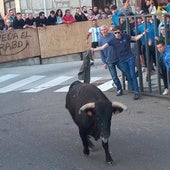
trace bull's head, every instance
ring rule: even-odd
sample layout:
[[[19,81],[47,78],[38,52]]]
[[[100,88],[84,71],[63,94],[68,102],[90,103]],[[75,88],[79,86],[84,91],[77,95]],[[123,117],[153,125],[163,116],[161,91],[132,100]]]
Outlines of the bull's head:
[[[112,110],[114,114],[118,114],[122,112],[122,111],[126,111],[127,110],[127,106],[126,106],[123,104],[119,102],[112,102],[112,109],[114,110]],[[95,103],[93,102],[89,103],[88,103],[82,106],[79,110],[79,114],[81,114],[81,112],[87,110],[96,108],[95,107]],[[90,111],[86,113],[90,116],[92,116],[92,111],[90,114]]]
[[[89,116],[95,116],[95,125],[97,128],[98,133],[100,130],[100,135],[106,139],[107,138],[110,136],[110,129],[111,123],[112,113],[117,114],[121,113],[122,111],[127,110],[127,108],[124,104],[117,102],[98,102],[96,103],[92,102],[84,105],[79,109],[79,113],[80,115],[83,111],[84,112]]]

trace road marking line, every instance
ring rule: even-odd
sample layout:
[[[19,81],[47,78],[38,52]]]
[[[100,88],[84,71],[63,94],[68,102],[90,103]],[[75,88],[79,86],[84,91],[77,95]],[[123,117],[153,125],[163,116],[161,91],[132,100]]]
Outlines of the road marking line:
[[[65,86],[53,92],[68,92],[70,85],[66,86]],[[90,83],[92,83],[96,81],[101,79],[103,77],[92,77]],[[83,82],[83,81],[84,80],[80,81]]]
[[[37,92],[50,88],[58,85],[74,77],[70,76],[60,76],[62,77],[58,77],[52,80],[38,86],[28,90],[22,92],[25,93],[32,93]]]
[[[97,87],[102,91],[106,91],[114,87],[112,86],[113,80],[109,80],[111,81],[108,81],[105,83],[98,86]]]
[[[18,76],[18,74],[5,74],[7,75],[0,76],[0,83],[13,78]]]
[[[29,77],[25,79],[18,81],[7,86],[2,88],[0,88],[0,93],[4,93],[9,92],[24,86],[28,84],[38,80],[44,77],[45,76],[41,76],[36,75]]]

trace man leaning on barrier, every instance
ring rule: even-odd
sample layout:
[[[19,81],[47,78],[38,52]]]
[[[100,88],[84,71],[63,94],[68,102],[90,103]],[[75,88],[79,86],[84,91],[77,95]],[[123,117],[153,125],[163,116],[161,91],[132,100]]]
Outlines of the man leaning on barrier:
[[[113,80],[114,85],[115,84],[117,91],[117,96],[121,96],[123,93],[123,91],[121,83],[118,77],[117,72],[116,65],[119,69],[119,60],[116,54],[116,48],[115,50],[114,46],[109,46],[109,47],[101,51],[100,52],[101,58],[104,64],[104,68],[106,69],[109,68],[109,71]],[[102,25],[100,28],[101,34],[99,40],[99,46],[100,46],[104,45],[107,41],[111,40],[114,36],[112,32],[108,32],[109,30],[107,26],[106,25]],[[121,68],[120,69],[121,71]]]
[[[90,49],[93,51],[99,51],[109,47],[110,46],[114,46],[115,50],[116,48],[116,53],[119,59],[119,65],[121,68],[121,69],[127,78],[129,83],[132,85],[132,90],[134,91],[134,95],[133,99],[137,101],[140,97],[139,90],[138,81],[136,77],[135,70],[135,57],[131,49],[130,44],[131,41],[136,41],[140,39],[144,36],[146,31],[149,31],[147,30],[145,31],[141,34],[134,36],[132,36],[128,34],[121,33],[121,27],[117,26],[113,28],[114,37],[110,40],[109,40],[103,45],[99,47]]]
[[[169,91],[168,86],[168,75],[169,77],[169,81],[170,79],[170,45],[165,45],[165,42],[161,40],[158,40],[156,44],[158,52],[159,52],[159,58],[160,72],[162,73],[161,75],[163,79],[164,87],[163,95],[168,95]]]

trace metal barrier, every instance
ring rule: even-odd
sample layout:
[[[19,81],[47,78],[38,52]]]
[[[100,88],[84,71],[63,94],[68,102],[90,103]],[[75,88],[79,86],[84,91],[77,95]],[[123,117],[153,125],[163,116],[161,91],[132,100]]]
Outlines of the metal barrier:
[[[149,29],[147,34],[146,32],[144,37],[145,41],[144,44],[146,45],[141,45],[140,46],[141,42],[140,40],[136,42],[132,42],[131,45],[134,46],[136,52],[135,57],[136,55],[136,67],[138,71],[138,79],[140,91],[145,94],[150,95],[162,97],[170,98],[170,72],[167,71],[167,75],[168,83],[169,94],[165,96],[166,95],[162,95],[163,89],[163,82],[160,73],[159,58],[159,54],[156,48],[156,39],[152,45],[149,44],[149,38],[148,36],[149,32],[152,32],[154,37],[158,36],[158,26],[159,24],[158,15],[134,15],[134,16],[120,16],[125,19],[126,25],[126,30],[123,31],[125,31],[133,36],[132,34],[133,31],[135,34],[136,35],[140,33],[138,22],[138,18],[141,17],[143,18],[144,30]],[[170,14],[163,14],[165,15],[160,15],[162,16],[162,20],[160,22],[162,22],[162,26],[164,23],[166,30],[166,36],[168,31],[170,31],[170,26],[168,30],[167,25],[170,24],[170,21],[167,21],[167,18],[170,18]],[[145,56],[146,68],[145,72],[144,73],[142,65],[141,60],[141,55]],[[130,23],[129,18],[133,17],[134,23],[134,30],[132,31],[131,26],[129,26],[133,23]],[[152,28],[148,28],[148,21],[153,26],[153,30],[150,29]],[[165,38],[165,42],[168,46],[167,41],[167,36]],[[142,47],[145,48],[141,54]],[[154,64],[154,67],[152,67],[152,64]],[[147,19],[150,18],[150,22],[149,19]],[[122,83],[125,84],[125,82]]]

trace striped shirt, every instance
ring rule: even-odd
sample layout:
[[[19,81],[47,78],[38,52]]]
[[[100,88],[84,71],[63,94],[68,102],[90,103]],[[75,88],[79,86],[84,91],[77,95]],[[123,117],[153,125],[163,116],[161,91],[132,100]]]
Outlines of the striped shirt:
[[[92,38],[92,42],[98,42],[99,41],[100,33],[100,28],[98,27],[92,27],[89,29],[89,33],[91,33]]]

